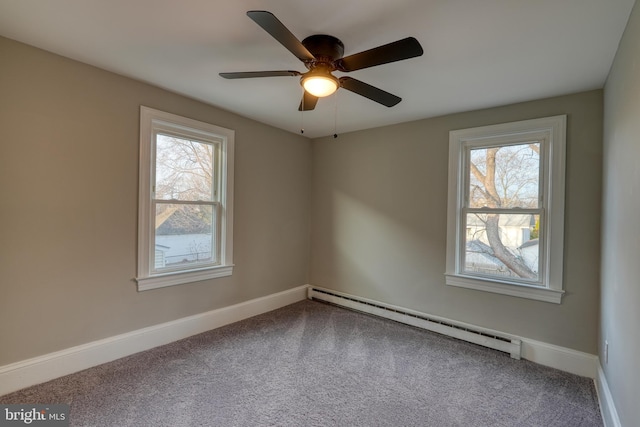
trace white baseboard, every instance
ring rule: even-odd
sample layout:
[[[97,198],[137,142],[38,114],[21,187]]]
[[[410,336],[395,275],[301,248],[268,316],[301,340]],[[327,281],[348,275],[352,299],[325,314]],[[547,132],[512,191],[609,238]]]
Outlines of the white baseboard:
[[[621,427],[621,423],[619,419],[615,405],[604,373],[599,362],[598,361],[597,371],[597,375],[595,379],[595,383],[601,410],[603,421],[605,427]]]
[[[194,335],[289,305],[306,299],[308,286],[304,285],[292,289],[222,308],[100,340],[0,367],[0,396],[30,386],[79,371]]]
[[[536,363],[581,376],[595,379],[597,374],[598,358],[596,355],[525,338],[522,338],[522,358],[529,360]]]

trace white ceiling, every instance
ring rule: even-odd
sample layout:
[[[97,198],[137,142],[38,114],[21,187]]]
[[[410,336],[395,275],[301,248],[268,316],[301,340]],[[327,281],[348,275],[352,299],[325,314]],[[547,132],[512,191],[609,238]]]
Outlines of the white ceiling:
[[[218,76],[218,72],[270,70],[306,70],[300,61],[245,15],[247,10],[267,10],[275,14],[300,41],[310,34],[325,33],[339,38],[345,43],[345,56],[410,36],[417,38],[426,52],[421,57],[353,72],[351,76],[404,98],[396,107],[388,108],[343,89],[334,97],[320,100],[314,111],[304,113],[305,136],[315,137],[333,134],[337,107],[337,129],[340,133],[458,112],[598,88],[602,88],[635,0],[277,0],[0,0],[0,35],[186,95],[291,132],[300,132],[301,114],[297,109],[302,91],[297,77],[278,77],[227,81]]]

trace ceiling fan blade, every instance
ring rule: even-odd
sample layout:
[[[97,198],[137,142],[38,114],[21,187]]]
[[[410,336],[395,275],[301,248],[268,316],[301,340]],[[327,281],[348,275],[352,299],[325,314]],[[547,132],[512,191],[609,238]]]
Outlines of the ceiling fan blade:
[[[424,52],[419,42],[414,37],[409,37],[404,39],[384,45],[365,51],[345,57],[336,61],[336,66],[338,70],[348,72],[411,58],[421,56]]]
[[[314,110],[316,105],[318,101],[318,97],[314,96],[310,94],[306,91],[304,91],[302,99],[298,109],[298,111],[307,111]]]
[[[358,80],[350,77],[342,77],[338,80],[340,81],[340,86],[345,89],[365,97],[376,102],[386,106],[391,107],[399,103],[402,99],[402,98]]]
[[[302,61],[313,61],[315,58],[299,40],[271,13],[267,11],[248,11],[247,15],[255,22],[299,59]]]
[[[289,76],[299,76],[303,74],[293,70],[288,70],[286,71],[263,71],[241,72],[235,72],[219,73],[220,76],[226,79],[238,79],[247,78],[266,77]]]

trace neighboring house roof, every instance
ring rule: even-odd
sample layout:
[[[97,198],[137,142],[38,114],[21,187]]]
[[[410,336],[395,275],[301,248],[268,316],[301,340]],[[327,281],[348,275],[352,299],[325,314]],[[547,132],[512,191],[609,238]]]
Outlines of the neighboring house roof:
[[[467,241],[465,259],[467,263],[482,264],[490,264],[502,268],[506,268],[505,264],[497,258],[495,257],[493,249],[488,245],[479,240]]]
[[[525,248],[539,245],[539,239],[535,238],[537,239],[532,239],[522,244],[518,249],[523,249]]]

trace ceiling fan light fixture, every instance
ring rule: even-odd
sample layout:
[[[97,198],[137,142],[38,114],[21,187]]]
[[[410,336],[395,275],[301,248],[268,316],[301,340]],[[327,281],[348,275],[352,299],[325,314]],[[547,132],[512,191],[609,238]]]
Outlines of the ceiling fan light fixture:
[[[330,74],[319,74],[307,73],[309,74],[301,78],[301,83],[304,89],[310,94],[317,97],[325,97],[334,93],[339,88],[339,80]]]
[[[251,19],[302,62],[309,72],[303,73],[293,70],[258,71],[218,73],[224,79],[240,79],[261,77],[300,76],[300,84],[304,89],[298,111],[309,111],[314,109],[319,99],[333,94],[340,88],[364,97],[387,107],[392,107],[400,102],[401,98],[376,87],[347,76],[335,77],[331,72],[350,72],[421,56],[423,52],[421,45],[414,37],[409,37],[344,57],[344,44],[338,38],[325,34],[313,34],[300,41],[296,37],[289,29],[270,12],[262,10],[249,10],[246,15]]]

